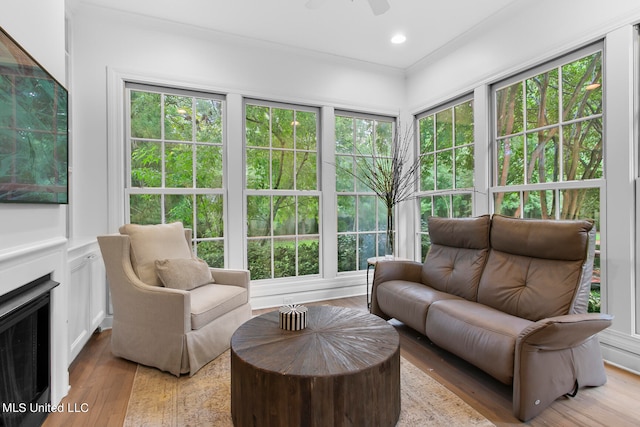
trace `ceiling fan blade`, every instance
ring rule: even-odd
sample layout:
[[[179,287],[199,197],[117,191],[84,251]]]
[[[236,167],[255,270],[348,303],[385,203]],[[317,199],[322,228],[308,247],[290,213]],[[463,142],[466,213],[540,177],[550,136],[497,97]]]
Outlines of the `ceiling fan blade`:
[[[309,9],[316,10],[314,9],[319,9],[325,2],[325,0],[308,0],[305,6]]]
[[[373,12],[373,14],[377,16],[383,14],[389,10],[390,6],[388,0],[368,0],[370,6]]]

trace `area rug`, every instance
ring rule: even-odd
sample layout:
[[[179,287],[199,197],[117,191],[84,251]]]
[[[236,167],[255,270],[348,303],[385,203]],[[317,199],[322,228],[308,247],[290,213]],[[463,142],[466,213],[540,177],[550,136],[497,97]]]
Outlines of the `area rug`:
[[[228,351],[204,367],[192,377],[185,376],[177,377],[153,368],[138,366],[125,418],[124,426],[139,427],[144,426],[155,427],[212,426],[231,427],[232,423],[230,409],[230,352]],[[481,427],[494,425],[454,394],[401,356],[401,413],[397,426],[468,426]]]

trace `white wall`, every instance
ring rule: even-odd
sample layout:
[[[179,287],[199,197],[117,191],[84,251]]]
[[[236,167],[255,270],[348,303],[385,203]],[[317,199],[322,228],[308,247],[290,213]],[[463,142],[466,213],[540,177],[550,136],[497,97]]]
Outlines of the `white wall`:
[[[640,373],[640,341],[636,325],[639,299],[636,292],[636,225],[634,181],[637,174],[637,137],[634,133],[636,87],[639,53],[633,26],[640,21],[640,3],[636,0],[597,1],[593,0],[539,0],[526,2],[516,2],[449,45],[413,66],[407,73],[407,113],[417,113],[466,93],[487,94],[490,84],[598,40],[605,40],[605,155],[606,195],[602,208],[603,311],[615,315],[613,326],[600,335],[605,359]],[[489,158],[489,137],[487,129],[476,133],[476,157]],[[475,114],[486,122],[491,117],[488,99],[475,103]],[[487,193],[487,179],[477,191]]]
[[[64,0],[16,0],[3,2],[0,17],[0,26],[60,82],[65,83],[65,45]],[[0,251],[50,238],[66,235],[66,217],[67,207],[58,205],[0,204]]]
[[[52,291],[51,340],[51,404],[57,404],[68,391],[67,320],[67,206],[27,204],[0,204],[0,296],[51,272],[53,279],[61,284]],[[65,0],[7,0],[2,2],[0,17],[0,26],[60,82],[65,83]]]
[[[90,6],[82,6],[72,14],[72,59],[75,147],[73,233],[77,236],[94,236],[107,231],[107,102],[107,71],[144,76],[161,81],[184,83],[192,87],[275,100],[360,109],[366,111],[397,114],[404,103],[404,76],[396,70],[360,63],[326,55],[312,54],[275,45],[253,41],[140,17],[131,17],[111,11]],[[234,145],[242,141],[228,141]]]

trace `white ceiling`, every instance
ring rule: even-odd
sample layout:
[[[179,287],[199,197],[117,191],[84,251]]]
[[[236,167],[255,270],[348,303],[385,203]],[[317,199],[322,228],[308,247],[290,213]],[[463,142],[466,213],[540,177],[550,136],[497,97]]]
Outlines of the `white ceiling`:
[[[401,69],[406,69],[508,6],[523,0],[389,0],[390,10],[382,15],[374,16],[366,0],[324,0],[322,6],[313,10],[306,7],[307,0],[71,0],[67,0],[72,9],[79,4],[94,5],[158,18],[254,39],[258,39],[393,67]],[[392,45],[389,39],[397,32],[404,32],[408,40],[402,45]]]

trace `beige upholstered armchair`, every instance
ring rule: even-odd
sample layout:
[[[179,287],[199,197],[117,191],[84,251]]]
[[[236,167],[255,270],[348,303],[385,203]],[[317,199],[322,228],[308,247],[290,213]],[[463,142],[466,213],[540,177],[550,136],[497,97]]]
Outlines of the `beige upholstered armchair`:
[[[169,372],[177,376],[187,373],[191,375],[229,348],[231,336],[239,326],[252,316],[249,301],[249,271],[209,268],[204,261],[194,257],[191,248],[191,231],[179,223],[148,225],[123,225],[119,234],[99,236],[98,240],[105,264],[113,306],[113,324],[111,346],[114,355]]]

